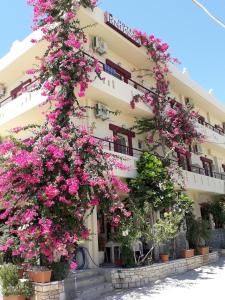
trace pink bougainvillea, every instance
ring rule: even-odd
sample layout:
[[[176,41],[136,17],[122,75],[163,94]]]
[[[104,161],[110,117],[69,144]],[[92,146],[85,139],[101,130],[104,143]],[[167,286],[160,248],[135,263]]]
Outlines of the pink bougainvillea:
[[[151,150],[155,150],[159,147],[163,148],[165,155],[167,150],[170,151],[177,151],[184,154],[188,151],[188,145],[191,145],[193,141],[202,142],[204,138],[201,134],[197,132],[195,125],[198,119],[198,114],[194,112],[192,106],[187,107],[178,102],[175,98],[170,98],[169,82],[167,78],[169,71],[169,63],[178,63],[178,60],[171,57],[171,56],[168,52],[169,46],[153,35],[148,36],[148,35],[137,30],[134,31],[135,36],[147,50],[147,54],[151,62],[153,62],[153,67],[149,71],[152,75],[155,81],[155,86],[152,90],[152,92],[147,92],[143,95],[138,95],[134,96],[130,104],[134,109],[138,102],[142,101],[151,108],[154,114],[154,118],[144,119],[138,120],[136,128],[140,131],[148,133],[147,142]]]
[[[94,77],[100,75],[101,69],[97,60],[84,56],[83,47],[87,40],[77,17],[77,9],[81,5],[88,9],[93,9],[97,2],[93,0],[27,0],[34,8],[34,29],[42,30],[44,39],[48,42],[46,54],[40,59],[40,68],[29,70],[27,74],[33,74],[34,79],[38,79],[38,86],[33,88],[42,88],[42,95],[53,104],[51,110],[47,112],[45,125],[39,126],[31,125],[24,128],[18,127],[13,130],[14,134],[30,129],[30,137],[24,140],[15,137],[7,139],[0,147],[1,164],[0,169],[0,203],[2,208],[0,219],[4,221],[1,240],[1,251],[11,250],[14,256],[19,256],[28,260],[41,257],[43,262],[51,262],[56,261],[61,257],[68,259],[73,253],[78,241],[83,239],[87,239],[90,235],[89,229],[85,227],[85,218],[96,206],[100,212],[106,213],[114,226],[118,225],[121,218],[130,216],[120,199],[119,192],[128,192],[127,186],[113,175],[115,167],[125,167],[121,164],[115,162],[115,157],[103,151],[103,147],[99,141],[92,137],[90,129],[76,125],[76,121],[85,111],[79,104],[79,97],[84,96],[87,89]],[[74,263],[71,268],[77,268]]]

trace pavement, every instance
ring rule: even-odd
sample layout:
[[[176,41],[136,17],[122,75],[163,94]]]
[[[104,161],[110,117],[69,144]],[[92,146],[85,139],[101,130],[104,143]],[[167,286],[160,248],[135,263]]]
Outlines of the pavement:
[[[165,278],[165,279],[156,281],[154,284],[150,284],[147,286],[139,288],[127,290],[123,290],[115,291],[98,299],[99,300],[169,300],[185,300],[196,299],[213,300],[214,298],[221,299],[225,299],[225,258],[220,258],[220,260],[216,263],[209,265],[178,275]]]

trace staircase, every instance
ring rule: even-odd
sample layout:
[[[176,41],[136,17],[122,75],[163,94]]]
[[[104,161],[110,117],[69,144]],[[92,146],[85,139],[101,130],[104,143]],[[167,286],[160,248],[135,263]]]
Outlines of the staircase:
[[[98,269],[88,269],[90,270],[78,271],[74,274],[72,274],[64,281],[65,293],[65,300],[97,300],[101,296],[113,290],[112,284],[106,281],[106,278],[104,270]]]

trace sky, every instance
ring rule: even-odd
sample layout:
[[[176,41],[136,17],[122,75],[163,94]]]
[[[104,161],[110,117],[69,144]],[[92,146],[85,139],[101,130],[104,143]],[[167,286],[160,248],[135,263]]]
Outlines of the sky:
[[[170,45],[170,53],[181,61],[181,68],[185,67],[192,78],[204,87],[206,90],[213,89],[214,93],[221,102],[225,103],[225,30],[213,21],[190,0],[100,0],[100,7],[112,13],[131,28],[136,28],[148,33],[157,36]],[[32,17],[32,10],[26,4],[26,0],[14,0],[12,1],[2,1],[0,13],[0,57],[4,56],[9,50],[14,40],[21,40],[27,36],[31,31]],[[225,22],[225,0],[198,0],[203,4],[217,16]]]

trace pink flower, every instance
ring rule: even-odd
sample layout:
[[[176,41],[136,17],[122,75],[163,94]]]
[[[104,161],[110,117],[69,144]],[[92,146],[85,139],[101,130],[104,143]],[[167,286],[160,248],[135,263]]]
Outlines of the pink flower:
[[[36,73],[36,69],[30,69],[26,71],[26,74],[31,75],[35,74]]]
[[[68,186],[69,192],[71,195],[75,195],[77,192],[79,188],[79,182],[77,178],[75,177],[70,179],[69,179],[66,181]]]
[[[168,117],[172,117],[176,116],[177,112],[173,109],[172,108],[168,108],[166,111],[166,113]]]
[[[72,270],[76,270],[77,268],[78,267],[76,262],[71,262],[70,265],[70,269]]]
[[[98,197],[96,196],[92,198],[90,202],[90,205],[94,206],[98,206],[100,201]]]
[[[60,192],[56,187],[51,184],[48,186],[44,188],[46,189],[44,189],[46,197],[50,200],[54,199],[54,198],[60,194]]]

